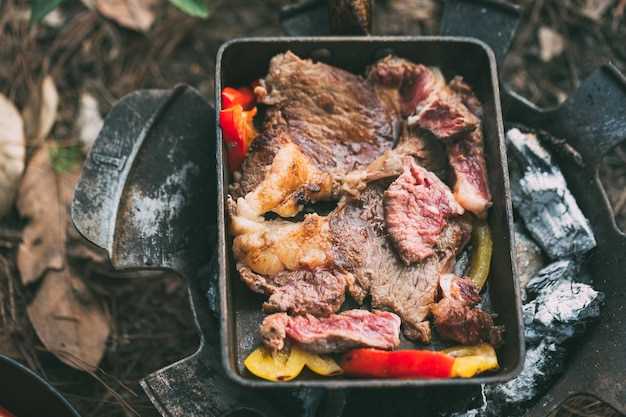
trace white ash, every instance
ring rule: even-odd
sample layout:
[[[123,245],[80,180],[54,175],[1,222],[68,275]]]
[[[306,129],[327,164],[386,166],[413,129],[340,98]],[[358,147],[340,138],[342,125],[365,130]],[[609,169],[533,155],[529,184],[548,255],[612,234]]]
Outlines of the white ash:
[[[544,268],[536,272],[532,278],[529,281],[526,288],[526,295],[528,300],[531,300],[537,297],[540,293],[564,280],[573,280],[573,277],[577,276],[580,268],[578,262],[572,259],[564,259],[551,263]]]
[[[523,133],[515,127],[507,132],[507,147],[509,151],[509,161],[511,181],[512,201],[515,208],[533,238],[550,258],[556,259],[583,254],[597,245],[588,221],[583,214],[567,186],[565,179],[558,166],[553,162],[550,153],[540,144],[536,135],[531,133]]]
[[[583,332],[587,322],[598,317],[600,313],[600,309],[605,295],[593,289],[590,285],[569,280],[563,280],[545,288],[536,299],[524,306],[525,335],[527,342],[534,343],[540,340],[551,340],[561,343]]]

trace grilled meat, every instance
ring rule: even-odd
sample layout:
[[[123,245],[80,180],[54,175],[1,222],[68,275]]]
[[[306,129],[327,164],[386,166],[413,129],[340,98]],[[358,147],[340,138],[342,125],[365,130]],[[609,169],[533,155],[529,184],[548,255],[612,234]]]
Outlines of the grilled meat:
[[[334,262],[342,270],[354,278],[351,293],[357,300],[362,300],[368,292],[372,295],[372,307],[390,309],[398,314],[402,319],[406,336],[425,342],[430,341],[430,329],[426,319],[429,314],[431,304],[435,302],[437,292],[439,272],[450,265],[449,255],[458,253],[460,246],[467,241],[468,229],[461,219],[451,219],[445,227],[435,246],[436,256],[432,256],[417,264],[407,266],[396,254],[386,236],[386,232],[383,205],[383,196],[387,185],[382,182],[368,184],[358,198],[337,209],[330,217],[329,224]]]
[[[281,312],[267,317],[260,328],[266,345],[281,350],[287,338],[314,352],[333,352],[363,345],[388,349],[397,347],[400,322],[406,337],[428,343],[432,337],[428,315],[434,315],[436,328],[442,337],[463,343],[498,342],[502,335],[489,314],[474,306],[481,299],[471,281],[447,274],[453,269],[456,256],[469,239],[471,227],[463,209],[483,217],[490,204],[480,120],[483,111],[479,101],[460,77],[447,85],[440,71],[390,56],[371,66],[366,80],[342,70],[285,53],[274,57],[268,75],[255,90],[258,100],[268,106],[262,136],[256,140],[231,191],[235,198],[228,201],[234,239],[233,248],[241,278],[251,290],[269,296],[263,307],[266,312]],[[327,216],[309,214],[299,223],[282,219],[266,220],[262,215],[271,211],[285,218],[297,215],[304,203],[341,198],[337,208]],[[347,290],[359,304],[370,294],[372,306],[393,311],[398,314],[353,310],[338,314]],[[437,176],[444,177],[449,163],[455,175],[454,194]],[[401,128],[398,144],[392,149],[397,129]]]
[[[261,217],[249,218],[242,213],[240,205],[235,204],[229,197],[228,204],[231,219],[230,230],[234,237],[233,244],[233,251],[236,259],[258,274],[273,275],[286,270],[291,270],[323,268],[331,263],[330,252],[330,243],[327,218],[314,214],[305,215],[304,221],[298,223],[281,220],[265,220]]]
[[[241,264],[237,264],[237,268],[243,281],[252,290],[269,296],[268,300],[262,305],[265,312],[288,312],[292,314],[311,314],[315,316],[327,316],[338,311],[344,302],[347,282],[344,276],[340,273],[322,269],[290,271],[284,271],[271,276],[266,276],[257,274]]]
[[[458,76],[448,86],[438,70],[419,65],[400,58],[389,56],[375,63],[369,70],[368,80],[376,85],[377,91],[389,106],[403,115],[409,116],[409,124],[416,126],[429,132],[447,144],[449,161],[455,177],[454,196],[465,209],[483,218],[491,204],[491,196],[488,185],[481,123],[482,107],[470,87]]]
[[[371,85],[362,78],[336,67],[301,59],[291,52],[275,56],[271,61],[269,71],[261,86],[255,89],[259,101],[268,105],[266,127],[271,132],[287,132],[291,140],[316,167],[339,183],[348,172],[367,165],[392,146],[397,135],[396,120],[386,109]],[[243,169],[250,169],[249,163]]]
[[[260,329],[265,345],[274,350],[283,349],[286,338],[306,350],[317,353],[325,353],[340,352],[359,347],[369,347],[383,349],[393,349],[399,346],[399,339],[400,319],[395,314],[381,311],[351,310],[319,319],[311,315],[291,317],[284,313],[273,314],[265,318]]]
[[[475,306],[480,300],[478,291],[471,280],[458,277],[452,274],[446,274],[441,277],[440,286],[443,297],[437,304],[433,305],[431,309],[434,319],[435,328],[440,336],[445,339],[468,345],[486,342],[496,346],[502,342],[502,335],[503,329],[499,326],[495,326],[490,314]]]
[[[276,213],[283,217],[292,217],[300,211],[302,203],[306,201],[317,201],[326,199],[331,195],[332,179],[330,175],[321,171],[313,162],[300,151],[299,147],[290,140],[288,133],[282,132],[277,138],[271,139],[281,144],[276,150],[270,164],[263,169],[264,175],[254,174],[255,178],[260,181],[254,185],[253,189],[237,200],[239,212],[247,217],[252,218],[259,216],[271,211]],[[245,174],[242,179],[248,187],[252,179],[246,168],[254,166],[254,160],[262,159],[267,152],[261,149],[260,156],[249,158],[244,167]],[[252,173],[259,169],[250,169]]]
[[[463,209],[455,200],[448,187],[432,173],[419,166],[410,158],[404,158],[404,172],[386,189],[384,203],[386,228],[398,251],[399,256],[407,265],[421,261],[434,254],[434,247],[439,236],[447,223],[449,217],[463,214]]]
[[[476,129],[459,140],[449,144],[449,162],[455,175],[454,193],[455,197],[464,208],[480,217],[486,217],[486,211],[491,205],[492,198],[487,177],[486,159],[484,153],[482,126],[480,122]],[[469,86],[465,83],[461,77],[456,77],[450,82],[449,87],[458,94],[465,106],[477,117],[481,118],[483,114],[482,105]]]
[[[420,166],[435,173],[440,177],[445,177],[447,170],[447,163],[444,147],[434,138],[426,135],[422,135],[414,129],[403,123],[402,132],[398,144],[395,148],[388,150],[365,168],[354,170],[345,177],[343,184],[343,191],[356,197],[359,192],[365,188],[369,182],[387,178],[398,177],[403,171],[403,161],[408,157],[413,157]]]

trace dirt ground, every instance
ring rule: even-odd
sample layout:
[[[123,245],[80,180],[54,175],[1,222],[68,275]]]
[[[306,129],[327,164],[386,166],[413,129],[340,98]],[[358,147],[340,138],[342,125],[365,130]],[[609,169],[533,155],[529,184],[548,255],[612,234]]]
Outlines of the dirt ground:
[[[77,2],[66,2],[55,16],[56,21],[28,27],[28,4],[22,0],[4,0],[0,5],[0,91],[23,110],[44,76],[52,75],[60,95],[59,113],[50,139],[68,146],[77,142],[76,118],[81,94],[87,92],[96,98],[103,116],[109,111],[117,99],[138,88],[168,88],[180,82],[191,84],[208,98],[213,97],[213,76],[216,51],[225,40],[240,36],[281,35],[276,10],[289,0],[228,0],[223,2],[208,20],[189,17],[164,2],[156,2],[156,19],[150,30],[144,33],[128,30]],[[41,372],[74,403],[85,417],[116,416],[158,416],[137,383],[140,378],[193,352],[198,344],[182,280],[169,274],[150,278],[110,279],[105,272],[91,267],[88,262],[77,265],[92,291],[104,301],[111,315],[112,329],[99,371],[87,373],[70,368],[48,353],[34,335],[23,312],[14,321],[14,338],[18,340],[22,356],[28,364]],[[611,62],[626,73],[626,21],[624,17],[625,0],[525,0],[518,2],[525,10],[522,25],[504,67],[504,81],[536,104],[547,107],[558,105],[599,64]],[[439,2],[431,0],[380,0],[376,34],[436,34],[441,10]],[[32,294],[19,284],[15,256],[24,223],[14,211],[0,226],[0,257],[4,263],[13,296],[21,309]],[[626,231],[626,144],[611,151],[600,173],[621,229]],[[593,400],[579,399],[558,412],[557,416],[618,416]],[[0,287],[0,292],[8,290],[7,280]]]

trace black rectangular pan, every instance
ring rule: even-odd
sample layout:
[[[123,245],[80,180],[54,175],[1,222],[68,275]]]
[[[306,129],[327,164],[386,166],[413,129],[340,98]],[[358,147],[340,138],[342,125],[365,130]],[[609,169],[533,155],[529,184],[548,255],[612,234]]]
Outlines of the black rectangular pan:
[[[358,74],[363,74],[367,66],[386,54],[392,53],[416,62],[441,68],[447,78],[460,74],[471,85],[484,107],[483,125],[489,178],[494,200],[488,219],[494,238],[494,248],[490,279],[491,298],[498,321],[506,327],[505,343],[498,353],[501,369],[496,373],[469,379],[425,379],[403,380],[355,379],[341,377],[324,378],[304,373],[295,380],[287,382],[270,382],[259,380],[244,369],[243,359],[260,344],[258,328],[263,318],[260,298],[249,290],[240,280],[233,263],[228,227],[228,220],[224,204],[231,178],[225,163],[221,130],[217,129],[218,250],[222,349],[224,366],[228,376],[243,385],[255,387],[309,387],[344,388],[367,387],[419,387],[437,385],[460,385],[494,383],[510,380],[518,374],[523,362],[524,350],[519,297],[513,258],[513,224],[500,103],[500,96],[496,61],[493,51],[485,44],[473,38],[449,37],[304,37],[300,38],[254,38],[233,40],[223,45],[218,52],[216,68],[216,103],[220,102],[219,93],[223,87],[248,84],[266,74],[270,59],[277,54],[290,50],[301,57],[324,57],[325,62]]]

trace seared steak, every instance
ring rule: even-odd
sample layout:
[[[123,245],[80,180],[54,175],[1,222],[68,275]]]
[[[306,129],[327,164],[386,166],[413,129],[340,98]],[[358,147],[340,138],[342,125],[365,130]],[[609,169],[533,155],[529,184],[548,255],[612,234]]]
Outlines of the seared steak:
[[[254,152],[244,161],[244,170],[239,182],[232,188],[232,192],[239,196],[237,200],[240,212],[245,212],[246,217],[251,218],[259,216],[272,211],[283,217],[292,217],[300,211],[304,202],[309,201],[318,201],[328,199],[332,192],[333,179],[329,174],[321,171],[307,156],[303,154],[298,146],[292,142],[290,135],[286,131],[281,130],[273,136],[268,136],[271,131],[265,131],[259,140],[261,145],[255,147]]]
[[[269,105],[267,113],[269,125],[275,126],[285,126],[295,144],[323,171],[331,174],[333,178],[341,179],[345,174],[354,169],[368,164],[385,151],[393,146],[396,132],[395,119],[386,109],[372,87],[363,78],[338,68],[324,64],[301,59],[291,52],[275,56],[271,61],[268,74],[265,79],[263,85],[255,90],[260,101]]]
[[[387,189],[384,196],[385,220],[387,230],[398,251],[400,257],[407,265],[421,261],[434,254],[434,247],[449,218],[453,216],[463,214],[463,209],[455,200],[449,188],[435,175],[416,164],[412,158],[408,157],[403,161],[404,171]]]
[[[467,228],[460,220],[452,219],[444,229],[434,249],[438,256],[432,256],[417,264],[411,265],[404,264],[395,252],[386,236],[383,203],[383,195],[386,188],[386,182],[370,183],[357,199],[352,200],[332,213],[329,221],[334,263],[342,270],[353,277],[352,295],[358,300],[362,300],[369,292],[372,298],[372,307],[385,308],[396,312],[402,319],[406,336],[426,342],[430,341],[430,328],[426,319],[430,311],[430,305],[435,302],[437,292],[439,272],[444,266],[449,267],[449,253],[456,254],[463,243],[467,241]]]
[[[431,308],[437,333],[444,339],[470,345],[486,342],[496,346],[501,343],[503,328],[495,325],[490,314],[474,306],[480,299],[478,291],[471,280],[454,276],[453,274],[448,274],[441,277],[440,285],[443,298]]]
[[[274,350],[282,350],[286,338],[306,350],[317,353],[325,353],[340,352],[359,347],[369,347],[381,349],[393,349],[399,346],[399,337],[400,321],[399,317],[392,313],[379,311],[355,310],[349,310],[342,313],[319,319],[311,315],[290,317],[284,313],[273,314],[265,318],[261,326],[261,333],[265,345]]]
[[[272,276],[265,276],[257,274],[241,264],[237,264],[237,268],[242,279],[250,289],[256,292],[269,295],[269,299],[262,305],[265,312],[288,312],[292,314],[311,314],[315,316],[327,316],[338,311],[344,302],[347,282],[342,274],[321,269],[311,270],[284,271]]]
[[[447,144],[450,165],[455,175],[454,196],[465,209],[483,218],[491,204],[491,196],[488,185],[481,121],[482,107],[471,89],[460,77],[455,78],[448,86],[438,70],[419,65],[400,58],[389,56],[379,61],[370,68],[368,77],[389,107],[409,116],[409,124],[416,126],[429,132]]]

